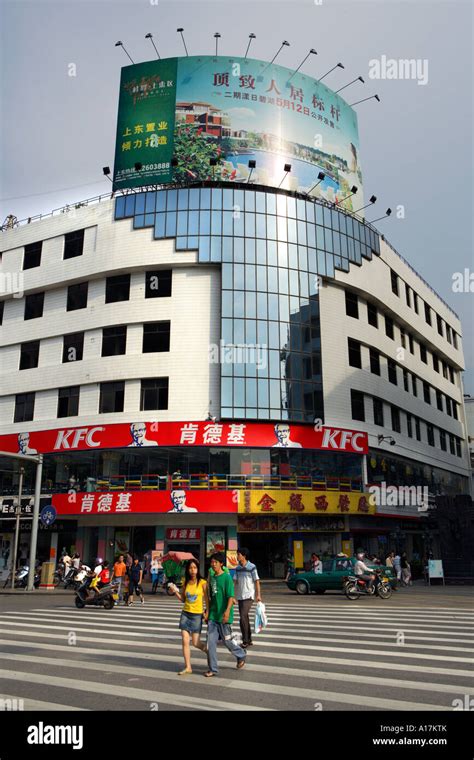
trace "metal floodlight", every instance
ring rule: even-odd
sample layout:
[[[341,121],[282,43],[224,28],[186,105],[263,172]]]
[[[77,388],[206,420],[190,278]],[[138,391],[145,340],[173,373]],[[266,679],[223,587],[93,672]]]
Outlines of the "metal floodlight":
[[[117,47],[122,47],[124,51],[132,63],[133,64],[134,62],[126,49],[122,41],[120,40],[115,43],[116,48]]]
[[[209,164],[211,167],[215,167],[217,164],[217,159],[215,158],[210,158],[209,163]]]
[[[339,62],[322,76],[322,77],[319,78],[319,81],[321,81],[328,75],[337,68],[341,68],[343,69],[345,68],[343,64]]]
[[[376,196],[372,195],[369,200],[371,204],[375,203],[377,199]]]
[[[311,54],[313,54],[317,55],[317,51],[314,49],[310,49],[309,53],[308,53],[299,65],[292,73],[288,81],[290,81],[294,74],[298,72],[302,66]]]
[[[248,54],[249,50],[252,40],[256,38],[256,36],[254,33],[250,33],[249,36],[249,40],[244,58],[246,58]]]
[[[363,78],[361,77],[363,76],[359,76],[344,86],[340,88],[335,92],[338,93],[344,89],[348,87],[354,83],[358,81],[365,83]]]
[[[353,212],[356,213],[357,213],[375,203],[377,199],[375,195],[372,195],[369,200],[369,203],[360,208]]]
[[[339,203],[343,203],[344,202],[355,194],[357,193],[358,188],[355,186],[354,185],[351,189],[351,193],[347,196],[340,200]]]
[[[134,170],[138,172],[142,170],[143,166],[144,165],[140,162],[136,162],[134,165]]]
[[[308,192],[308,196],[325,178],[325,174],[326,173],[320,172],[318,174],[318,182],[313,185]]]
[[[186,56],[188,56],[188,52],[184,38],[183,34],[184,30],[184,28],[178,28],[176,33],[180,33],[182,39],[186,54]]]
[[[388,208],[386,211],[386,216],[388,217],[390,216],[392,212],[391,208]]]
[[[388,217],[392,214],[392,209],[390,208],[389,207],[386,211],[385,215],[381,217],[374,220],[371,220],[370,223],[372,224],[379,221],[384,219]]]
[[[111,172],[110,167],[106,166],[102,169],[104,175],[106,176],[110,175]]]
[[[217,32],[214,35],[215,40],[216,38],[216,52],[215,54],[217,57],[218,53],[218,41],[221,37],[221,34]]]
[[[252,169],[252,170],[256,168],[256,161],[254,160],[249,160],[248,163],[248,168]]]
[[[379,434],[378,436],[378,440],[379,446],[382,442],[386,441],[392,446],[396,444],[396,442],[393,436],[384,436],[383,434]]]
[[[358,190],[359,189],[355,186],[352,186],[351,190],[351,194],[356,194]]]
[[[379,101],[380,103],[380,98],[376,93],[375,95],[362,99],[351,104],[350,105],[351,107],[356,105],[360,103],[362,103],[372,99],[376,99],[378,103]]]
[[[160,56],[158,51],[154,42],[152,33],[148,33],[145,35],[145,39],[150,39],[157,55],[157,58],[160,59]]]
[[[291,165],[289,164],[285,164],[284,166],[284,170],[287,174],[288,173],[291,171]]]

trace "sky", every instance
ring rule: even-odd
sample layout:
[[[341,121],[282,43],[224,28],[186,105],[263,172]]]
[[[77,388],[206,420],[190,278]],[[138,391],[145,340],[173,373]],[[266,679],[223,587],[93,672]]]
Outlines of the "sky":
[[[361,75],[364,79],[343,91],[349,103],[377,93],[382,101],[370,100],[355,107],[359,118],[360,157],[366,198],[375,193],[378,200],[367,219],[376,219],[390,206],[394,214],[375,225],[462,319],[465,360],[464,391],[474,396],[473,292],[453,292],[453,276],[467,269],[474,282],[473,233],[473,88],[472,5],[470,0],[369,0],[215,0],[211,2],[171,0],[73,0],[49,1],[0,0],[0,105],[2,116],[0,139],[0,218],[12,213],[21,219],[110,191],[110,181],[102,175],[102,166],[113,165],[120,69],[131,62],[115,42],[121,39],[135,63],[157,57],[145,33],[152,33],[161,58],[185,54],[178,27],[183,27],[189,55],[211,55],[215,50],[214,32],[220,32],[219,55],[244,56],[250,32],[255,34],[249,56],[271,61],[284,39],[291,43],[276,58],[280,65],[297,68],[311,47],[318,53],[309,57],[300,71],[317,78],[340,61],[346,67],[332,72],[324,82],[335,90]],[[372,61],[386,59],[418,59],[428,73],[426,85],[414,79],[371,79]]]

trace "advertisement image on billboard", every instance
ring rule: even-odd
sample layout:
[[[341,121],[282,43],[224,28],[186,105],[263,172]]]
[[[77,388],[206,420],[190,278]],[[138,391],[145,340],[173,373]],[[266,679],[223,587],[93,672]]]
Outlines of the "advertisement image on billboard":
[[[123,67],[121,79],[114,175],[114,190],[174,182],[210,180],[266,185],[313,195],[352,210],[363,205],[357,117],[353,109],[338,95],[317,80],[281,66],[251,59],[204,56],[166,59]],[[354,184],[358,189],[357,196],[347,198]],[[321,171],[326,176],[318,184],[318,175]],[[286,174],[284,164],[290,164],[291,170]],[[143,165],[139,172],[134,169],[136,163]],[[255,161],[255,168],[249,168],[249,162]]]

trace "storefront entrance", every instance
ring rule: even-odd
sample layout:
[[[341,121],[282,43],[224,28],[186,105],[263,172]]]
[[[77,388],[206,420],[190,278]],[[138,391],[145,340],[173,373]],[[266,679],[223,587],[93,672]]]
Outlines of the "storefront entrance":
[[[261,533],[239,533],[239,546],[247,548],[250,553],[250,561],[256,565],[260,578],[284,578],[286,567],[285,563],[288,550],[288,543],[289,535],[281,533],[277,534]]]

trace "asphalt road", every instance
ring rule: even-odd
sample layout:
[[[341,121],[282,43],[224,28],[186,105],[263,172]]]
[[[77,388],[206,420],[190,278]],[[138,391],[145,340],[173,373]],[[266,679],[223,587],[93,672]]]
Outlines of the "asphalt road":
[[[183,666],[178,621],[181,604],[163,595],[147,595],[143,607],[136,601],[132,608],[118,607],[109,611],[99,608],[75,609],[71,593],[0,594],[0,699],[21,699],[24,710],[216,710],[227,709],[311,711],[330,710],[433,711],[433,715],[453,710],[456,700],[467,700],[474,695],[474,613],[472,588],[416,586],[396,592],[389,601],[364,597],[351,603],[338,593],[304,596],[289,592],[282,584],[262,584],[269,621],[268,629],[254,638],[255,645],[249,650],[246,667],[237,672],[233,658],[222,645],[218,649],[221,670],[218,678],[205,679],[206,657],[195,649],[192,655],[194,671],[192,676],[180,677],[176,674]]]

